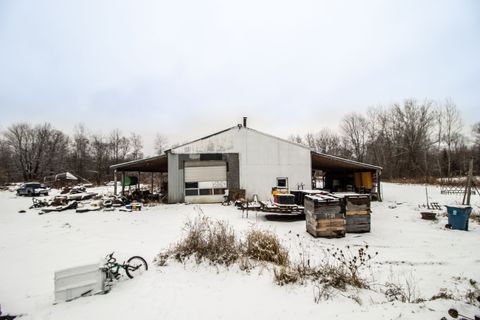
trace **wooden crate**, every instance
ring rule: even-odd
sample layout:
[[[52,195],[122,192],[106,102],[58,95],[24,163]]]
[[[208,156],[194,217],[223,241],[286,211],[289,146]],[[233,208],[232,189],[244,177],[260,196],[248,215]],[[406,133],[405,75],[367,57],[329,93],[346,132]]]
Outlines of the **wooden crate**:
[[[370,232],[371,228],[371,217],[369,211],[365,211],[361,213],[356,213],[354,214],[347,212],[346,219],[346,232],[349,233],[355,233]]]
[[[341,204],[338,198],[336,198],[329,196],[320,196],[306,196],[304,201],[305,205],[306,227],[307,232],[308,232],[315,237],[325,237],[329,238],[336,237],[344,237],[346,230],[346,223],[344,214],[341,211]]]
[[[355,233],[370,232],[371,228],[371,215],[370,217],[371,209],[370,211],[371,200],[369,195],[359,194],[345,194],[341,196],[342,202],[342,210],[346,216],[346,233]]]

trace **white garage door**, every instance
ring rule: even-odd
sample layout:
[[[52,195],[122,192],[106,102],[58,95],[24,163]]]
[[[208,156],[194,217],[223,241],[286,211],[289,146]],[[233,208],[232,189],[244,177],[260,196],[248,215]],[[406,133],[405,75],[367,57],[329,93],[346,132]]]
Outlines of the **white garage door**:
[[[226,169],[226,163],[223,161],[190,161],[185,163],[185,169],[184,173],[185,181],[185,202],[196,203],[203,203],[222,202],[224,193],[227,186]]]
[[[218,181],[226,181],[226,165],[221,166],[201,167],[185,167],[185,182],[195,182]]]

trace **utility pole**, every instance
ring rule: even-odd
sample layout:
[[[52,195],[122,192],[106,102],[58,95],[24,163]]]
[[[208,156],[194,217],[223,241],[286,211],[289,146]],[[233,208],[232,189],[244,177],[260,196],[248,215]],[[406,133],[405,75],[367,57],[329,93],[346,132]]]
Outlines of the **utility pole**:
[[[473,159],[471,159],[469,165],[469,170],[464,195],[462,203],[464,205],[470,205],[471,189],[472,184],[473,168]]]

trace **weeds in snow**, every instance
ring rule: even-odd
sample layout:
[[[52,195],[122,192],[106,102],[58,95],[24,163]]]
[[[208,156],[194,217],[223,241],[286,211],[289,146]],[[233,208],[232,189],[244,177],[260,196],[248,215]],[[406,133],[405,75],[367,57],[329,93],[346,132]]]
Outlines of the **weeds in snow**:
[[[233,228],[229,226],[227,222],[223,221],[211,221],[208,217],[202,216],[197,216],[194,220],[188,221],[185,227],[186,236],[179,242],[170,249],[159,254],[156,259],[158,265],[165,265],[169,257],[172,257],[179,262],[183,262],[188,258],[193,257],[198,264],[207,259],[212,264],[226,265],[227,266],[237,261],[240,255],[241,245],[237,240]]]
[[[454,300],[455,298],[454,294],[451,292],[446,288],[441,288],[438,293],[432,296],[429,300],[433,301],[434,300],[444,299],[447,300]]]
[[[299,262],[291,262],[288,250],[284,247],[276,234],[270,231],[252,229],[248,231],[243,242],[237,237],[232,227],[226,221],[213,221],[201,214],[194,219],[187,222],[184,229],[185,234],[184,238],[167,250],[159,254],[155,260],[157,265],[165,266],[170,258],[183,263],[189,258],[193,258],[197,264],[207,261],[214,266],[222,265],[229,266],[236,263],[241,270],[248,272],[255,267],[254,261],[259,262],[273,264],[274,280],[276,284],[281,285],[310,282],[314,284],[315,290],[314,298],[316,302],[327,299],[332,296],[334,289],[345,291],[348,286],[359,288],[368,288],[367,281],[360,275],[360,269],[369,267],[369,263],[378,253],[370,254],[368,244],[353,252],[348,246],[344,249],[327,249],[327,258],[314,265],[310,264],[310,253],[302,246]]]
[[[385,289],[384,293],[388,301],[399,301],[405,303],[418,303],[423,302],[426,300],[419,297],[419,293],[417,287],[417,283],[415,277],[411,275],[405,278],[403,282],[391,280],[385,283]]]
[[[480,211],[476,210],[475,210],[471,212],[470,217],[471,220],[480,224]]]
[[[246,242],[244,243],[245,253],[248,257],[259,261],[270,262],[285,267],[289,265],[289,257],[287,249],[282,246],[276,234],[268,231],[252,229],[248,233],[246,237]]]
[[[250,259],[263,262],[268,262],[283,266],[287,266],[289,263],[288,250],[282,246],[277,236],[273,233],[268,231],[251,229],[247,234],[245,243],[238,239],[232,227],[225,221],[213,221],[207,217],[200,215],[193,220],[187,222],[184,229],[185,235],[183,239],[177,243],[171,248],[159,254],[155,260],[158,265],[162,266],[166,264],[169,258],[173,258],[181,263],[192,256],[198,264],[206,260],[215,265],[224,265],[228,266],[234,263],[239,263],[240,268],[244,270],[250,270],[253,266]]]
[[[328,249],[327,250],[335,260],[339,263],[340,267],[344,269],[344,271],[348,276],[348,283],[354,287],[363,288],[367,287],[365,280],[361,277],[359,272],[363,267],[367,267],[370,261],[378,255],[378,251],[373,254],[368,252],[369,247],[370,246],[366,245],[361,247],[356,251],[351,250],[350,246],[346,246],[346,251],[336,248],[332,250]]]
[[[480,306],[480,289],[478,285],[477,281],[473,280],[474,279],[469,279],[470,288],[467,291],[465,295],[466,301],[469,304]]]

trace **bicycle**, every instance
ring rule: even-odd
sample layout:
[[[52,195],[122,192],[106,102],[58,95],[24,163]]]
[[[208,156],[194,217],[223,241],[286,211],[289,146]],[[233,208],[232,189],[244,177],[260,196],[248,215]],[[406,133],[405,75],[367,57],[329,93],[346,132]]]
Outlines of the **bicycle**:
[[[128,259],[126,263],[124,262],[121,264],[117,263],[117,259],[113,257],[114,251],[106,256],[106,262],[102,270],[106,273],[106,280],[111,283],[113,280],[117,280],[121,277],[120,270],[123,269],[129,278],[134,278],[134,276],[137,276],[148,270],[148,265],[146,261],[142,257],[138,256],[134,256]]]
[[[480,316],[476,315],[473,318],[459,313],[455,308],[452,308],[448,310],[448,313],[451,317],[455,319],[459,316],[462,317],[459,319],[468,320],[480,320]],[[447,318],[446,317],[442,317],[441,320],[447,320]],[[480,303],[480,297],[477,297],[477,301],[479,301]]]

